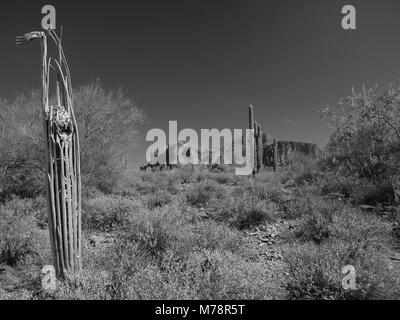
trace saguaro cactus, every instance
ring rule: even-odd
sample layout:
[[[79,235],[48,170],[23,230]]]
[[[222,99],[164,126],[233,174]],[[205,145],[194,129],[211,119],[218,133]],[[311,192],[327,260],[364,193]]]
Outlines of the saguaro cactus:
[[[53,29],[45,32],[33,32],[17,37],[17,45],[21,45],[36,39],[41,40],[42,54],[42,102],[43,124],[45,140],[46,160],[46,183],[48,210],[48,224],[52,253],[53,264],[57,277],[70,281],[75,282],[81,272],[81,189],[79,141],[78,128],[73,109],[72,88],[69,68],[61,44],[61,40]],[[55,68],[58,80],[56,85],[57,105],[50,105],[49,99],[50,79],[50,68]],[[49,58],[47,48],[47,35],[53,40],[58,50],[58,58]]]
[[[260,171],[262,167],[263,148],[262,145],[262,138],[263,134],[261,125],[259,124],[258,123],[257,132],[256,142],[257,148],[256,147],[257,153],[257,164],[256,169],[257,167],[257,172],[261,172]]]
[[[256,122],[258,121],[254,121],[255,139],[255,173],[259,173],[261,167],[261,125]]]
[[[251,104],[249,107],[249,129],[254,131],[255,133],[254,116],[254,108]],[[254,155],[254,160],[256,155],[255,150],[255,146],[256,148],[255,144],[253,149]],[[254,167],[253,174],[254,176],[256,172],[256,167]]]
[[[255,174],[258,173],[259,169],[258,171],[258,136],[259,136],[258,127],[259,127],[257,121],[254,121],[254,140],[255,144],[254,153],[254,172]]]
[[[249,107],[249,129],[253,129],[254,131],[254,108],[251,104]]]
[[[249,129],[255,130],[254,131],[254,139],[255,143],[254,148],[254,166],[253,175],[254,175],[260,171],[262,167],[263,151],[263,133],[261,125],[256,122],[258,121],[254,121],[254,108],[251,104],[249,107]]]

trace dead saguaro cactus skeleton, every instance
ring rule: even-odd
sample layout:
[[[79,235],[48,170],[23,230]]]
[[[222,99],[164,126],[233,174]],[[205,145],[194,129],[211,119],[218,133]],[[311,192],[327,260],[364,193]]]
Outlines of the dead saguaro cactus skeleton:
[[[44,32],[32,32],[16,38],[18,46],[36,40],[40,40],[42,49],[42,106],[46,156],[46,184],[48,208],[48,223],[52,253],[53,264],[57,277],[72,282],[76,282],[82,269],[81,258],[81,189],[79,141],[78,128],[73,109],[72,89],[70,72],[61,43],[61,38],[51,29]],[[57,80],[56,87],[57,105],[50,105],[49,99],[50,85],[50,70],[55,69]],[[48,57],[47,38],[53,40],[59,55],[55,58]]]

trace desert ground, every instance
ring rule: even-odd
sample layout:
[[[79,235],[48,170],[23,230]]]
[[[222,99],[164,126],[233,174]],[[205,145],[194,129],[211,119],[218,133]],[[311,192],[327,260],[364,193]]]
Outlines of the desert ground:
[[[341,184],[319,168],[320,163],[298,154],[291,165],[274,172],[266,169],[254,177],[236,177],[233,172],[211,172],[208,168],[194,169],[191,165],[164,172],[132,172],[121,179],[112,191],[106,194],[95,189],[84,189],[83,210],[83,276],[79,285],[73,286],[59,282],[55,291],[46,293],[41,286],[41,266],[51,263],[45,198],[23,199],[15,197],[0,205],[0,299],[383,299],[399,298],[399,273],[400,259],[398,206],[376,204],[376,197],[383,197],[377,190]],[[343,290],[341,269],[347,265],[353,265],[357,273],[356,290]]]

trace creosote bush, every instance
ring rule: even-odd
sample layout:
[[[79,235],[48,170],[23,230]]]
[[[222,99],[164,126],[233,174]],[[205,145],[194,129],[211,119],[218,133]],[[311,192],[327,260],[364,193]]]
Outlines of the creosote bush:
[[[175,171],[165,172],[147,172],[141,173],[128,171],[119,181],[115,188],[114,187],[113,193],[122,196],[131,197],[146,196],[150,194],[153,194],[159,191],[166,192],[172,195],[177,194],[179,181],[176,179],[176,175]]]
[[[118,232],[118,237],[113,246],[109,248],[103,257],[99,262],[107,272],[103,274],[101,289],[96,289],[106,293],[108,299],[262,299],[271,297],[276,288],[263,278],[262,268],[260,264],[248,262],[245,257],[246,251],[238,233],[213,221],[205,221],[194,224],[187,223],[190,219],[179,204],[172,203],[160,208],[156,208],[152,210],[145,209],[133,216],[128,226]],[[100,287],[97,281],[87,280],[88,286]],[[94,275],[99,274],[97,270]]]
[[[145,201],[148,208],[150,209],[159,208],[164,206],[168,204],[172,201],[171,195],[169,193],[162,190],[159,190],[154,193],[148,196]]]
[[[318,172],[317,161],[309,156],[299,152],[295,152],[295,153],[291,155],[289,160],[290,164],[287,170],[288,172],[288,176],[292,179],[298,184],[307,183],[313,182],[318,176]]]
[[[330,225],[331,225],[335,215],[339,214],[340,210],[342,210],[342,203],[338,202],[326,202],[321,200],[319,201],[314,201],[310,203],[309,211],[304,213],[303,214],[301,222],[296,235],[299,239],[305,242],[312,241],[318,244],[329,238],[331,234]]]
[[[221,199],[225,196],[225,191],[220,185],[215,182],[211,180],[207,180],[197,184],[189,189],[186,193],[186,198],[188,203],[193,206],[200,207],[205,207],[211,200],[216,199]]]
[[[41,209],[34,208],[37,206],[33,200],[23,200],[15,198],[3,205],[0,205],[0,265],[3,264],[14,266],[29,264],[38,265],[44,263],[49,256],[49,252],[45,253],[47,248],[50,252],[50,246],[48,240],[48,231],[40,229],[37,218]]]
[[[211,206],[212,216],[215,220],[226,224],[234,228],[241,230],[250,228],[266,222],[270,222],[274,221],[274,212],[276,208],[273,204],[260,200],[257,196],[252,193],[249,193],[244,190],[242,190],[236,194],[231,194],[227,197],[221,200],[214,200]]]
[[[118,196],[110,196],[102,195],[98,197],[86,200],[83,204],[82,222],[85,229],[96,231],[110,232],[127,226],[130,222],[132,216],[139,213],[143,209],[142,205],[139,201]]]
[[[398,271],[391,268],[385,255],[380,252],[375,248],[367,246],[358,245],[341,241],[331,241],[319,246],[312,243],[308,243],[300,245],[293,245],[285,251],[285,256],[288,262],[290,270],[290,280],[287,287],[289,298],[294,299],[309,299],[326,300],[349,299],[394,299],[399,292]],[[342,288],[341,283],[343,276],[341,272],[342,268],[347,265],[353,265],[356,270],[356,290],[352,291],[346,291]]]
[[[217,182],[224,185],[229,184],[236,185],[238,182],[239,178],[233,173],[215,173],[213,172],[208,175],[209,179],[215,180]]]
[[[368,299],[393,298],[399,288],[398,274],[391,266],[387,257],[390,250],[390,229],[375,216],[364,213],[356,209],[333,202],[328,202],[322,207],[313,206],[311,212],[303,217],[296,235],[302,241],[288,244],[284,255],[289,265],[291,278],[287,287],[290,299]],[[342,275],[340,270],[347,265],[351,265],[356,268],[357,280],[357,290],[349,292],[342,289],[341,284]]]
[[[399,87],[391,83],[388,88],[380,92],[378,86],[368,89],[364,87],[360,92],[353,91],[351,96],[341,100],[337,106],[333,107],[327,106],[321,113],[322,117],[330,126],[332,130],[330,141],[326,149],[326,156],[323,162],[324,171],[333,173],[343,180],[353,180],[357,186],[355,192],[357,201],[372,204],[392,202],[396,202],[396,190],[398,190],[400,137],[398,129],[399,125]]]

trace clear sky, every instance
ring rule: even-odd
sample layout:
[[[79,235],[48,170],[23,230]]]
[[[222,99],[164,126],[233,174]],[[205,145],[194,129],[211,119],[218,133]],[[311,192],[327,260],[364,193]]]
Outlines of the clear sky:
[[[42,5],[51,4],[57,8],[57,25],[64,27],[64,46],[71,69],[74,84],[79,85],[99,77],[106,88],[123,86],[130,97],[134,97],[147,115],[149,123],[142,127],[142,134],[139,139],[138,158],[144,159],[146,131],[151,128],[167,128],[169,120],[177,120],[180,129],[245,128],[247,124],[247,105],[255,105],[256,120],[261,123],[265,132],[279,139],[314,142],[322,146],[328,141],[329,132],[317,113],[323,106],[336,104],[340,98],[349,95],[353,86],[357,89],[364,85],[371,86],[376,83],[385,88],[390,81],[398,81],[400,74],[400,0],[354,0],[348,1],[318,0],[190,0],[36,1],[4,0],[0,8],[0,96],[8,99],[23,89],[40,86],[40,58],[37,46],[15,47],[15,35],[40,29]],[[341,27],[341,8],[348,3],[357,8],[357,31],[344,31]]]

